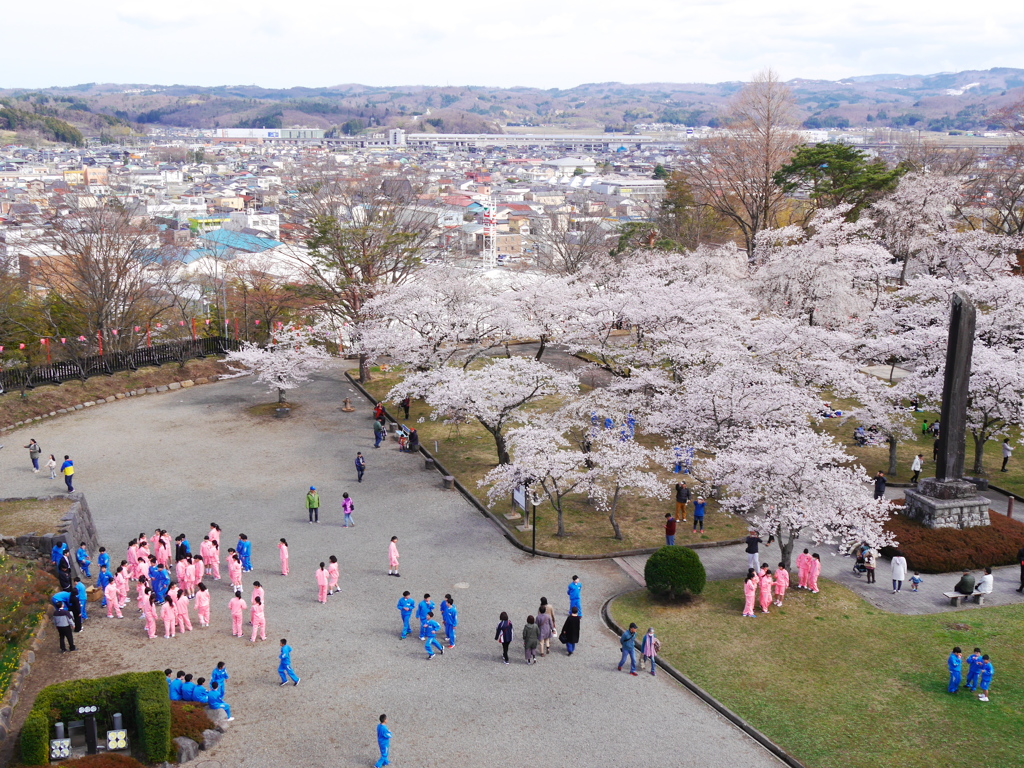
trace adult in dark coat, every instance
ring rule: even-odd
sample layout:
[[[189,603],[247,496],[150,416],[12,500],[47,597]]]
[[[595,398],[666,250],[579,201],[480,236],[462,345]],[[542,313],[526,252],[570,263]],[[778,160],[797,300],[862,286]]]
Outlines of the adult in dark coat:
[[[571,656],[574,652],[575,648],[579,641],[580,631],[580,618],[578,608],[573,607],[568,617],[564,620],[561,632],[558,639],[566,645],[567,655]]]
[[[62,590],[70,590],[72,586],[72,573],[70,559],[66,550],[57,563],[57,576]]]
[[[1015,591],[1020,592],[1024,592],[1024,546],[1017,552],[1017,559],[1020,565],[1020,587]]]
[[[68,605],[73,618],[74,628],[75,633],[81,632],[82,628],[81,608],[81,604],[76,587],[69,590],[70,594]]]
[[[884,497],[887,485],[887,481],[883,472],[879,471],[874,479],[874,491],[873,495],[874,499],[879,499]]]

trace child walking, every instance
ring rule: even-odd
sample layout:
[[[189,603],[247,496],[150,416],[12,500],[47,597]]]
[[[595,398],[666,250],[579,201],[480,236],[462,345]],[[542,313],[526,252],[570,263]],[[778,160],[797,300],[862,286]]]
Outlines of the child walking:
[[[261,640],[266,640],[266,623],[263,602],[259,596],[253,596],[250,619],[253,628],[250,642],[255,643],[258,633]]]
[[[57,468],[58,464],[54,454],[50,454],[48,462],[47,460],[46,466],[50,472],[50,479],[52,480],[57,478]]]
[[[198,618],[201,627],[208,627],[210,620],[210,602],[211,598],[210,593],[204,583],[200,582],[197,587],[196,602]]]
[[[281,538],[278,545],[281,565],[281,572],[283,576],[287,576],[289,573],[289,562],[288,545],[285,538]]]
[[[354,503],[347,492],[343,492],[342,509],[344,514],[343,527],[354,527],[354,523],[352,519],[352,514],[354,510]]]
[[[319,567],[316,572],[315,576],[318,587],[318,602],[325,604],[327,602],[329,575],[326,569],[326,563],[320,562]]]
[[[337,558],[334,554],[329,557],[329,564],[327,569],[329,578],[328,589],[328,595],[332,595],[337,592],[341,591],[338,585],[339,579],[339,566]]]
[[[399,577],[399,553],[397,545],[398,537],[396,536],[392,536],[390,541],[388,550],[389,566],[388,575]]]

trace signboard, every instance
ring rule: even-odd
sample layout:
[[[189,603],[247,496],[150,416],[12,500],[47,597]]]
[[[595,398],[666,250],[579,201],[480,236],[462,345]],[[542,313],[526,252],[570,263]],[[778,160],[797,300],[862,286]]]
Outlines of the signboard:
[[[513,506],[518,507],[525,512],[526,510],[526,489],[525,485],[520,485],[513,490]]]

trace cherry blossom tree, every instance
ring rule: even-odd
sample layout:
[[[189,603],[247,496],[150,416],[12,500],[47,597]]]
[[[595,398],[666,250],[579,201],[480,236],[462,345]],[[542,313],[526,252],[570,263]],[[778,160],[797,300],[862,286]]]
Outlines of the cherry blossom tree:
[[[230,352],[225,357],[225,362],[235,371],[254,371],[257,375],[257,381],[266,385],[272,392],[277,391],[279,404],[285,402],[285,392],[309,381],[311,374],[325,367],[332,358],[322,346],[329,333],[318,327],[293,325],[281,327],[275,330],[267,344],[262,346],[252,342],[243,342],[239,350]]]
[[[421,398],[433,409],[431,419],[456,420],[475,419],[494,437],[499,464],[507,464],[510,460],[505,433],[506,426],[520,418],[524,406],[552,395],[567,397],[577,394],[579,382],[573,374],[565,373],[532,359],[514,356],[507,358],[487,358],[476,367],[445,366],[435,370],[414,373],[393,388],[387,396],[389,400],[400,400],[407,395]]]
[[[615,539],[619,540],[623,538],[616,514],[621,497],[627,494],[649,498],[667,498],[668,487],[655,470],[658,465],[665,463],[661,455],[667,452],[647,447],[622,433],[622,429],[596,430],[587,455],[588,463],[592,468],[592,486],[591,495],[598,507],[608,512]]]
[[[890,515],[890,504],[883,500],[874,500],[863,468],[851,464],[851,459],[832,438],[805,427],[754,429],[745,433],[702,468],[727,490],[722,507],[733,512],[752,516],[752,525],[773,535],[779,543],[783,563],[789,566],[795,541],[804,535],[816,543],[832,543],[844,546],[864,541],[875,547],[895,543],[892,536],[882,528]]]

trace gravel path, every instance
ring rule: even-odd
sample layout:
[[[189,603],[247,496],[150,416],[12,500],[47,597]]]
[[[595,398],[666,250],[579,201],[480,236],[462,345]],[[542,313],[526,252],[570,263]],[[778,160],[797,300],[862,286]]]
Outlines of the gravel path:
[[[373,451],[368,406],[341,379],[340,367],[322,376],[293,398],[303,405],[290,420],[252,419],[243,408],[269,399],[249,378],[101,406],[5,436],[0,466],[4,495],[32,495],[57,489],[61,483],[32,473],[21,446],[34,436],[46,452],[69,453],[76,462],[76,487],[87,495],[103,541],[118,561],[129,538],[158,526],[188,534],[195,551],[212,520],[221,524],[228,546],[244,530],[253,542],[254,573],[246,574],[246,599],[252,579],[260,579],[267,591],[268,641],[255,645],[230,637],[226,583],[213,582],[213,627],[170,640],[146,640],[132,602],[124,620],[89,619],[77,654],[53,654],[54,637],[38,660],[29,690],[58,679],[170,667],[207,676],[218,660],[226,661],[231,678],[226,690],[236,718],[232,732],[209,756],[222,766],[370,766],[377,757],[374,730],[378,714],[387,712],[394,735],[393,764],[458,768],[537,760],[552,766],[778,766],[762,748],[666,676],[633,678],[615,671],[618,641],[597,619],[601,602],[634,583],[611,561],[573,563],[530,557],[509,546],[494,526],[455,493],[441,490],[438,475],[422,471],[422,458],[399,453],[392,441]],[[515,643],[510,667],[501,664],[493,634],[499,610],[508,610],[518,631],[544,594],[562,611],[566,610],[565,586],[575,572],[584,582],[583,640],[571,660],[560,651],[528,669]],[[403,589],[440,598],[451,591],[460,610],[459,647],[429,662],[413,637],[400,642],[396,602]],[[342,593],[318,605],[313,570],[332,553],[342,562]],[[277,639],[288,637],[301,686],[277,686]],[[318,486],[323,504],[319,527],[307,524],[303,498],[309,485]],[[387,541],[397,534],[403,563],[401,579],[386,576]],[[341,528],[340,496],[346,489],[354,498],[356,529]],[[279,575],[276,542],[286,536],[291,548],[291,577]],[[354,451],[363,450],[369,464],[364,484],[354,482]],[[340,400],[348,394],[358,407],[354,414],[341,413]]]

